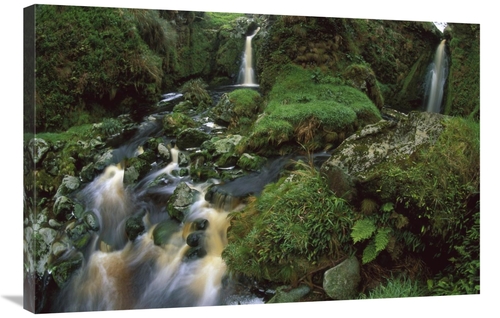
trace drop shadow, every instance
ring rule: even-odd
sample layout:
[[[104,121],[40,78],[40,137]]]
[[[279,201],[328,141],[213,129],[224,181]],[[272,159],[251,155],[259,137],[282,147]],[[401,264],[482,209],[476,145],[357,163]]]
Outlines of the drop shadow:
[[[20,306],[21,307],[23,307],[23,296],[15,295],[3,295],[2,297]]]

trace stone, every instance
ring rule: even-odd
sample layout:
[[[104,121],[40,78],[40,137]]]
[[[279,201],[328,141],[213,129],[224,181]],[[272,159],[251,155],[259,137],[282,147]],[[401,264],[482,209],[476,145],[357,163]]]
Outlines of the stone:
[[[324,273],[323,286],[326,293],[331,299],[338,300],[344,300],[355,299],[358,292],[358,286],[361,280],[360,271],[360,266],[359,262],[355,256],[351,256],[340,264],[328,270]]]
[[[346,173],[351,176],[361,180],[365,179],[370,170],[382,162],[397,162],[399,159],[406,158],[415,152],[421,146],[425,144],[434,144],[442,131],[444,130],[444,122],[448,117],[437,113],[419,112],[415,111],[408,114],[407,119],[402,119],[397,122],[394,121],[382,120],[375,124],[365,126],[364,128],[349,137],[334,151],[329,159],[322,165],[321,170],[327,176],[334,167],[339,167]]]
[[[48,143],[43,139],[39,138],[34,138],[29,141],[28,147],[30,151],[33,162],[35,165],[39,163],[44,156],[48,151],[50,147]]]
[[[290,286],[282,286],[277,288],[276,293],[267,303],[290,303],[299,301],[299,300],[310,292],[310,288],[306,285],[301,285],[296,288],[292,289],[291,290]]]

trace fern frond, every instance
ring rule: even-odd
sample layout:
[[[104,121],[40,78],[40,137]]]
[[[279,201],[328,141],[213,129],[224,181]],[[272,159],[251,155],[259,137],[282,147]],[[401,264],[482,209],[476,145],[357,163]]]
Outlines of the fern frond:
[[[362,263],[365,264],[369,263],[370,262],[375,259],[379,252],[377,252],[374,240],[372,240],[366,247],[363,251],[362,259]]]
[[[374,223],[369,219],[363,219],[356,221],[356,222],[352,228],[351,236],[355,244],[356,243],[362,241],[371,237],[375,231],[376,227]]]
[[[374,239],[376,250],[376,252],[380,252],[386,248],[389,242],[390,235],[391,229],[389,228],[379,228],[377,232]]]

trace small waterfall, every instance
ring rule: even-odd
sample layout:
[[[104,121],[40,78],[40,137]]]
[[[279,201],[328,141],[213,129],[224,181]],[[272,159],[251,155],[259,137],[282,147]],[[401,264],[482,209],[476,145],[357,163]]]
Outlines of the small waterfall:
[[[446,40],[442,40],[436,51],[435,56],[433,63],[431,63],[430,68],[426,82],[426,95],[425,93],[426,106],[425,110],[428,112],[440,113],[441,109],[447,75],[448,67],[448,63],[446,54],[445,49]]]
[[[255,76],[253,66],[253,62],[252,41],[253,37],[257,34],[260,29],[261,28],[257,28],[253,34],[246,37],[245,47],[244,50],[242,62],[238,78],[238,85],[247,86],[258,86]]]

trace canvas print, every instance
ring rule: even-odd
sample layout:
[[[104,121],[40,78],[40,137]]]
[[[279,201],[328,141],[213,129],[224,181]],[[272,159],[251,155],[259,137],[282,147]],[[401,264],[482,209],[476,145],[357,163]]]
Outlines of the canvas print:
[[[480,227],[479,188],[479,61],[480,25],[448,22],[381,20],[347,18],[51,5],[40,4],[24,8],[24,308],[35,313],[54,313],[208,306],[265,306],[269,303],[362,301],[379,298],[438,297],[480,294],[479,231]]]

